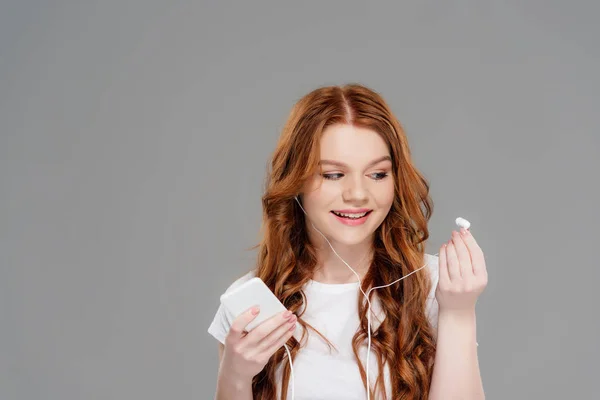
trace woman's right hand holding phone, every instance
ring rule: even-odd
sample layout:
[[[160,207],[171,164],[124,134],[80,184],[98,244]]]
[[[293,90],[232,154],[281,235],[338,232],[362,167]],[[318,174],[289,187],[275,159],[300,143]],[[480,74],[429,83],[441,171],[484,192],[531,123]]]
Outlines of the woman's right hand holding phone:
[[[227,374],[229,379],[233,379],[238,382],[251,382],[253,377],[262,371],[272,355],[290,339],[294,332],[296,325],[297,317],[289,311],[282,312],[262,322],[249,332],[245,331],[246,326],[257,316],[260,311],[258,307],[252,307],[240,315],[234,320],[226,337],[222,361],[219,374]]]

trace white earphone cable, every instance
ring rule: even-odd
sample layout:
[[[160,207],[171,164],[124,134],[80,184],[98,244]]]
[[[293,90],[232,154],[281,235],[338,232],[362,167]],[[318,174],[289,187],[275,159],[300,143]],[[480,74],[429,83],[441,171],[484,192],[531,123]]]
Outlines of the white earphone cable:
[[[284,344],[288,357],[290,365],[291,377],[292,382],[291,393],[291,400],[294,400],[295,394],[294,395],[295,386],[294,373],[293,368],[292,357],[289,349],[287,345],[288,344]]]

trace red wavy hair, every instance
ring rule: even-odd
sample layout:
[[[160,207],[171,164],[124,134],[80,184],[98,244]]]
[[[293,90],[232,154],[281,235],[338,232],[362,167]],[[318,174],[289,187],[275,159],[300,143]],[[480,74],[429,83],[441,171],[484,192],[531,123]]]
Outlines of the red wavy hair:
[[[302,320],[304,296],[302,289],[312,276],[317,260],[315,247],[309,242],[304,215],[294,199],[304,184],[318,169],[320,139],[323,131],[332,124],[342,123],[370,129],[380,134],[388,145],[392,160],[396,195],[389,213],[375,232],[373,260],[362,282],[364,293],[371,287],[384,285],[425,265],[424,243],[429,237],[427,225],[433,210],[433,203],[429,195],[429,184],[413,164],[406,136],[399,122],[381,96],[373,90],[357,83],[342,86],[330,86],[318,88],[301,98],[293,107],[281,134],[268,169],[264,194],[262,198],[263,212],[262,239],[253,249],[259,249],[255,271],[286,307],[296,313],[303,332],[300,342],[293,337],[287,343],[293,359],[304,344],[309,330],[329,341],[314,328]],[[424,399],[428,396],[435,352],[435,341],[432,328],[425,313],[426,298],[431,288],[431,280],[427,273],[418,273],[389,287],[378,289],[377,294],[387,318],[372,334],[372,349],[375,354],[381,372],[389,364],[393,399]],[[286,400],[291,369],[283,346],[271,358],[265,367],[252,381],[254,399],[272,400],[277,398],[276,370],[283,362],[282,399]],[[367,316],[368,306],[363,296],[359,296],[357,308],[362,325],[353,338],[352,345],[366,391],[366,371],[358,355],[358,348],[367,341]],[[370,396],[386,399],[383,376],[380,372]]]

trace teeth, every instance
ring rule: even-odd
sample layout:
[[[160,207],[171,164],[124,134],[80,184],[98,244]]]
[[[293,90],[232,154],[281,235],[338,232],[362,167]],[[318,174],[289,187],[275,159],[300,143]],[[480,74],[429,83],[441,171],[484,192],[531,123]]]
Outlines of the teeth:
[[[364,217],[368,212],[360,213],[357,214],[353,213],[350,214],[346,213],[341,213],[333,211],[336,215],[344,217],[356,219]]]

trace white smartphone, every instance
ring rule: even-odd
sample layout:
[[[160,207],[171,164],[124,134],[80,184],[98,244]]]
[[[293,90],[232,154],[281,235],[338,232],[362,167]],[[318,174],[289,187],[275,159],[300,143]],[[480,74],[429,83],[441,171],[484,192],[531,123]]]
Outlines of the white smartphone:
[[[229,312],[236,318],[245,311],[255,304],[261,308],[259,314],[246,326],[245,330],[249,332],[262,322],[278,313],[286,311],[285,307],[263,281],[259,277],[254,277],[231,291],[222,295],[219,300]]]

